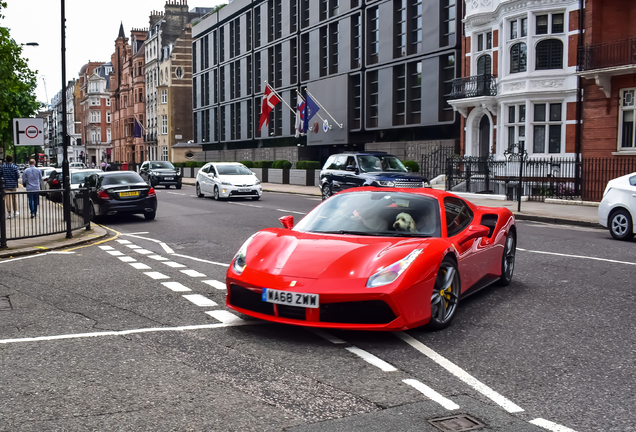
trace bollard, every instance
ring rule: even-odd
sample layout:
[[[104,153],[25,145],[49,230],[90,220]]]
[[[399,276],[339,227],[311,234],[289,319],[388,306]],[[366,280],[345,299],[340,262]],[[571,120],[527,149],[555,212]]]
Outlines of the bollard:
[[[91,215],[90,209],[91,203],[90,205],[89,189],[85,188],[82,194],[83,205],[82,206],[84,222],[87,231],[91,229],[91,220],[90,213]],[[76,206],[77,209],[77,203]]]

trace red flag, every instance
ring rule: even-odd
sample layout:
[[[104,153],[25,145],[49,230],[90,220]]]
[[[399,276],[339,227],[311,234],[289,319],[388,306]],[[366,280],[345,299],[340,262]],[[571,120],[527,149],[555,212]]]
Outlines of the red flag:
[[[281,102],[280,98],[270,89],[269,85],[267,85],[263,95],[262,108],[259,124],[259,130],[262,128],[263,124],[268,124],[269,115],[272,110],[277,104]]]

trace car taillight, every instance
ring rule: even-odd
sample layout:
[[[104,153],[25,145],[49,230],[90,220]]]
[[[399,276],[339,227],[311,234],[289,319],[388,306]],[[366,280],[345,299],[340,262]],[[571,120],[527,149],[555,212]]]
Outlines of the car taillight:
[[[102,199],[107,200],[111,199],[110,198],[110,197],[105,191],[101,190],[102,191],[98,191],[97,196]]]
[[[148,197],[152,197],[156,196],[155,189],[152,187],[151,187],[148,192]]]
[[[50,183],[55,186],[60,184],[59,180],[55,179]]]

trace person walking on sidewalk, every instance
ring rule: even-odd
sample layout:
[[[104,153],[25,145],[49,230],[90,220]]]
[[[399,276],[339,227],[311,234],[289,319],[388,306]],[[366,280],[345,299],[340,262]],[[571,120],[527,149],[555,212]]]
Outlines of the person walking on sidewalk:
[[[4,164],[0,167],[5,184],[4,186],[5,192],[16,192],[18,187],[19,171],[18,167],[12,163],[13,159],[11,155],[7,155]],[[17,210],[17,198],[15,194],[7,194],[5,197],[7,212],[7,219],[18,217],[19,213]],[[11,212],[13,207],[13,213]]]
[[[22,182],[28,192],[28,201],[32,219],[37,215],[37,209],[39,205],[39,193],[42,176],[41,171],[35,168],[35,160],[31,159],[29,168],[24,171],[22,178]]]

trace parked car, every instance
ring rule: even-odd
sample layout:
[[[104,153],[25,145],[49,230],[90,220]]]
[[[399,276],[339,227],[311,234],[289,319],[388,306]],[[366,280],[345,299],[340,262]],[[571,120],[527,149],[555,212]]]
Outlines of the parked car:
[[[598,213],[599,223],[603,226],[609,228],[610,233],[616,240],[629,240],[633,238],[636,233],[636,172],[609,181],[607,185],[601,202],[598,209]]]
[[[461,299],[494,283],[508,285],[512,281],[515,263],[517,232],[514,215],[508,209],[476,206],[451,193],[425,188],[408,190],[365,187],[345,191],[324,201],[308,214],[294,228],[292,216],[282,216],[283,228],[267,228],[251,236],[241,247],[231,262],[226,274],[227,306],[241,313],[265,320],[300,326],[364,330],[404,330],[424,325],[436,330],[448,326],[455,315]]]
[[[180,171],[172,165],[174,164],[167,161],[145,161],[140,168],[139,173],[146,182],[153,187],[159,185],[163,185],[167,189],[174,185],[177,189],[181,189],[182,185],[182,175]]]
[[[62,202],[62,195],[61,191],[63,184],[63,173],[61,169],[59,171],[55,170],[50,173],[44,186],[44,190],[49,190],[58,191],[60,192],[52,192],[47,194],[47,198],[52,201],[58,202]]]
[[[412,188],[431,187],[428,179],[411,173],[396,156],[381,152],[353,152],[331,155],[327,160],[320,174],[320,184],[323,200],[338,192],[354,187],[367,186],[405,188]]]
[[[99,169],[79,169],[77,170],[70,170],[70,178],[71,182],[70,187],[70,199],[71,207],[72,211],[76,211],[75,203],[75,199],[77,198],[80,186],[84,184],[87,177],[93,174],[97,174],[103,171]]]
[[[45,190],[45,184],[47,183],[49,175],[54,171],[56,171],[56,168],[50,167],[39,167],[37,168],[41,171],[42,177],[40,185],[40,190]],[[61,169],[58,170],[61,172]]]
[[[70,163],[69,164],[69,168],[72,169],[85,169],[86,167],[86,165],[84,163],[80,162],[72,162]]]
[[[90,209],[91,219],[107,215],[132,214],[143,214],[147,221],[156,218],[157,200],[155,189],[147,184],[137,173],[126,171],[111,171],[109,172],[97,172],[88,177],[85,184],[81,185],[89,188]],[[83,212],[83,201],[76,197],[73,205],[79,213]]]
[[[262,195],[261,183],[253,172],[240,163],[210,163],[205,165],[199,170],[196,180],[196,193],[198,197],[203,197],[206,195],[212,195],[216,200],[233,197],[251,198],[253,200],[259,200]]]

